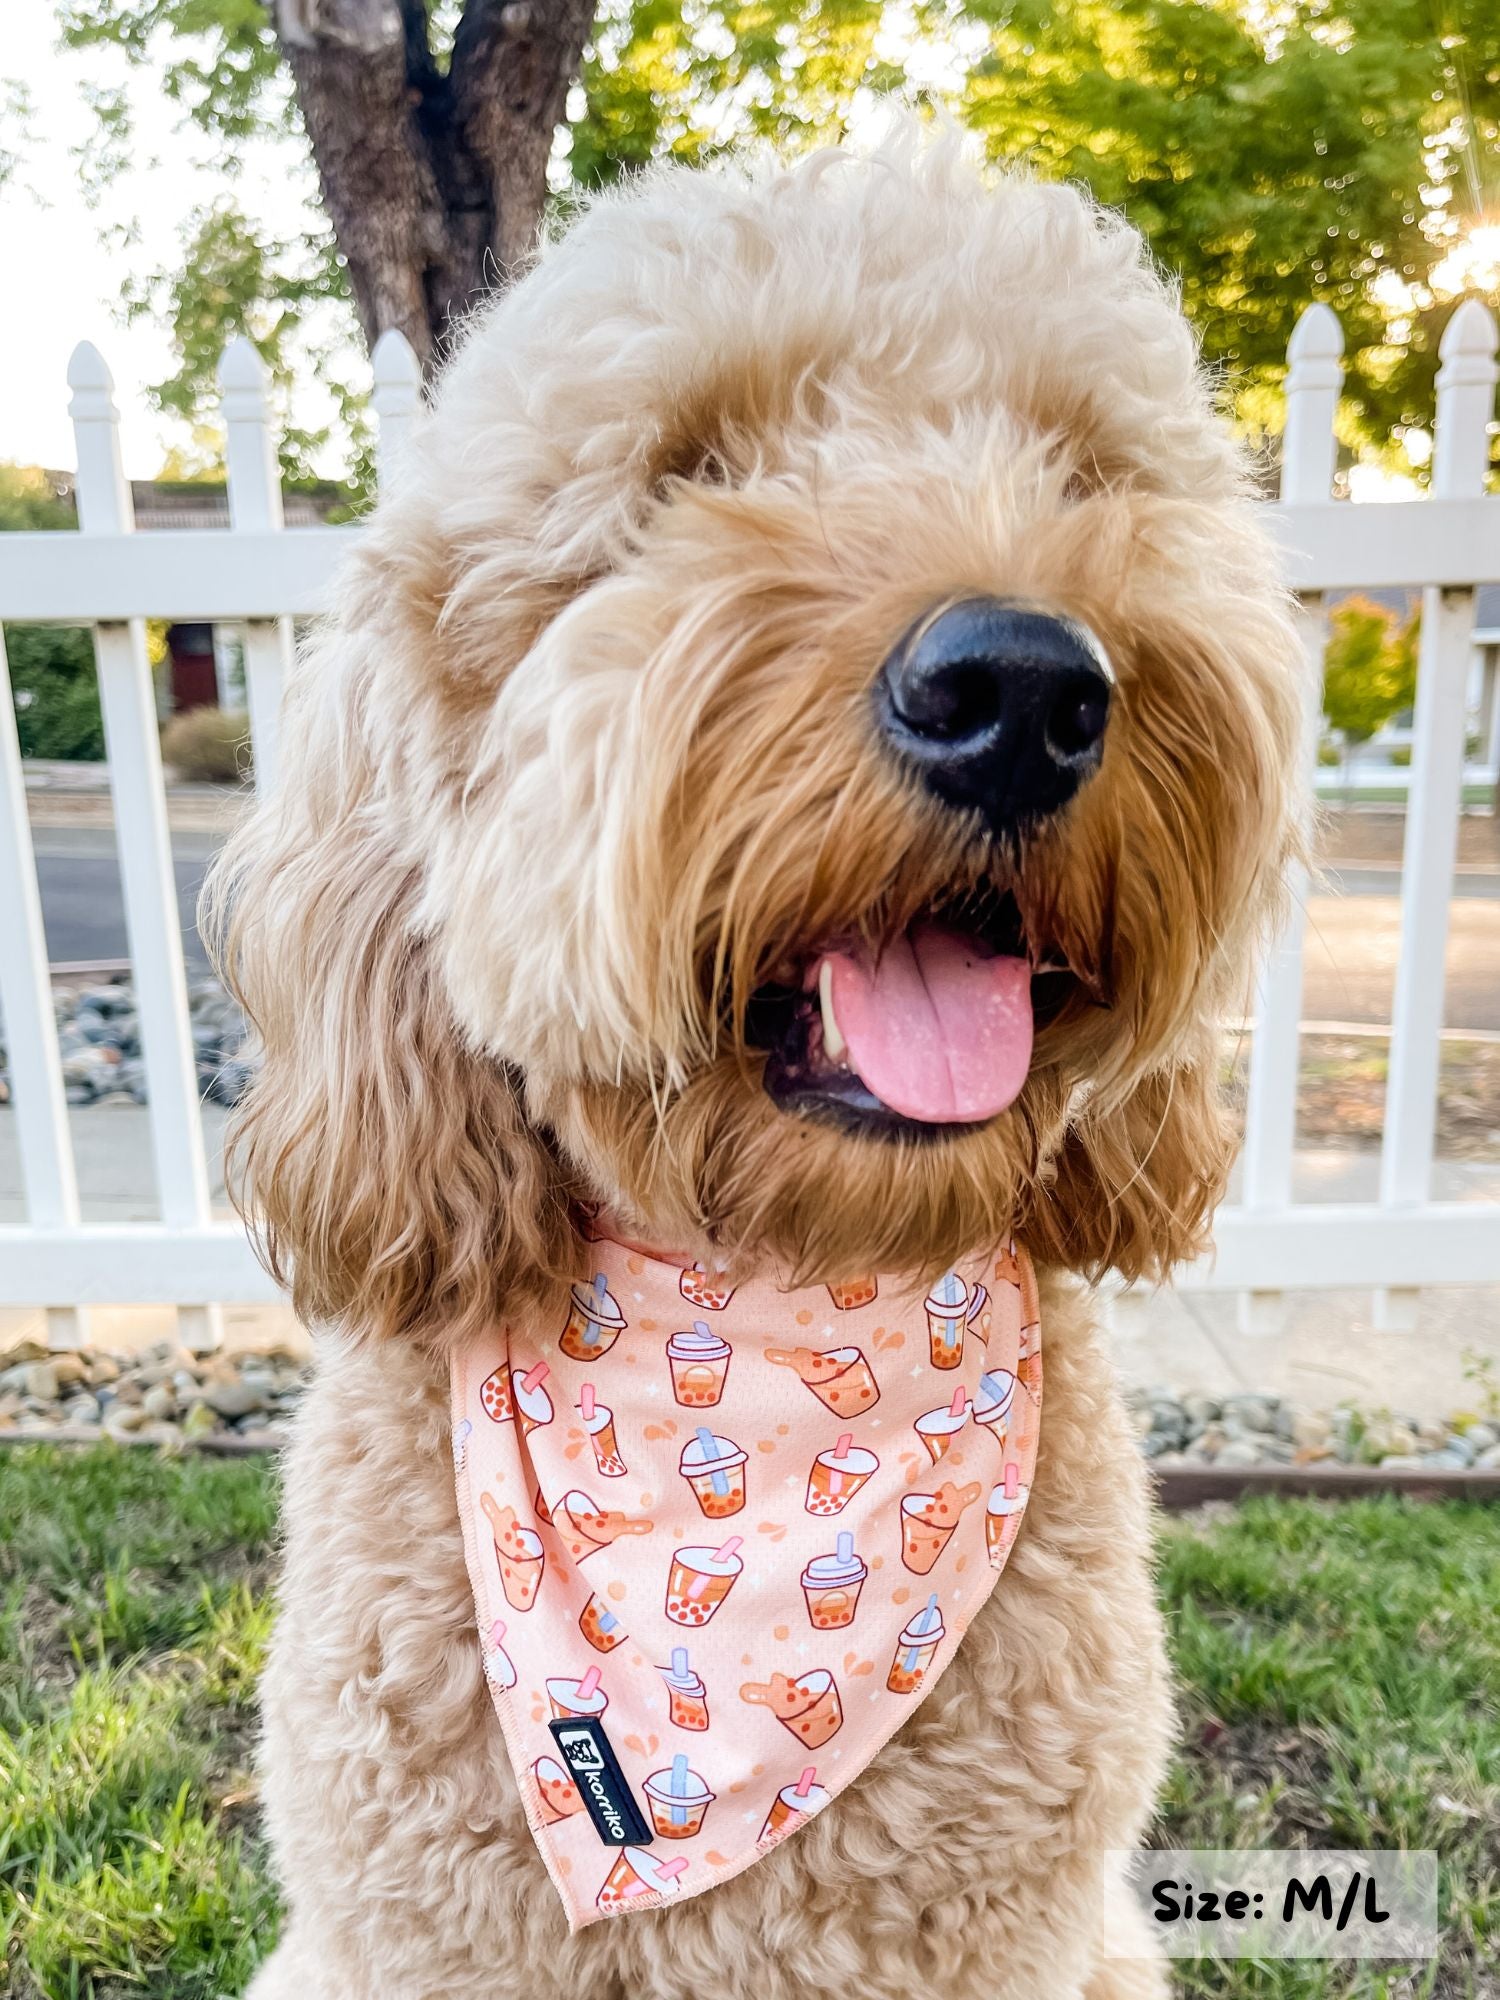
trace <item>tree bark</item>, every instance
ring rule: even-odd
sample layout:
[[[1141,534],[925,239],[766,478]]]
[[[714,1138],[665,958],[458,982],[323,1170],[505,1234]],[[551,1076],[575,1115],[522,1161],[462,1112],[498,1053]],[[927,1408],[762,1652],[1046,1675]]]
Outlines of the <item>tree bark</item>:
[[[369,346],[389,327],[399,327],[428,371],[436,364],[451,323],[508,276],[535,239],[546,196],[549,152],[593,21],[594,0],[467,0],[446,72],[437,66],[429,42],[425,0],[271,0],[277,34],[290,68],[329,215]]]

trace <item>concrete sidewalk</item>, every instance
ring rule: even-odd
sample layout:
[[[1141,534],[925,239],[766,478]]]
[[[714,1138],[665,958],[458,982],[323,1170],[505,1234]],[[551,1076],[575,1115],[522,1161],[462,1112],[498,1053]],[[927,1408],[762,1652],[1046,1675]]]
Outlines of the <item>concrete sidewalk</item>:
[[[1369,1408],[1396,1406],[1424,1419],[1479,1406],[1483,1386],[1466,1375],[1468,1353],[1489,1357],[1500,1385],[1500,1288],[1433,1290],[1423,1296],[1417,1330],[1400,1334],[1374,1331],[1369,1292],[1290,1295],[1279,1332],[1251,1337],[1238,1332],[1235,1297],[1169,1292],[1127,1300],[1113,1312],[1113,1347],[1118,1368],[1127,1385],[1163,1385],[1221,1395],[1236,1389],[1269,1389],[1309,1408],[1327,1408],[1346,1398]],[[85,1216],[92,1220],[149,1219],[155,1212],[148,1113],[139,1107],[108,1106],[76,1108],[71,1117]],[[1297,1156],[1296,1197],[1329,1201],[1370,1200],[1376,1191],[1379,1158],[1371,1151],[1307,1150]],[[95,1309],[91,1332],[95,1345],[123,1351],[168,1336],[174,1316],[163,1308]],[[226,1338],[233,1347],[286,1345],[305,1352],[306,1337],[287,1308],[230,1308],[225,1313]],[[1500,1164],[1440,1161],[1435,1172],[1434,1194],[1441,1199],[1500,1200]],[[0,1110],[0,1223],[24,1219],[13,1114]],[[215,1202],[224,1205],[221,1156],[225,1111],[209,1104],[203,1112]],[[0,1312],[0,1352],[22,1337],[45,1337],[40,1312]]]

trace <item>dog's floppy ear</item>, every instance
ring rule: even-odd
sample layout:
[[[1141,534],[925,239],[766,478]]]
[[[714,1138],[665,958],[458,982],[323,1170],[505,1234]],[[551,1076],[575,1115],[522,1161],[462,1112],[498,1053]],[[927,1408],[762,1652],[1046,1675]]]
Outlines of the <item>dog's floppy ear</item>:
[[[564,1179],[553,1149],[525,1114],[520,1077],[467,1043],[446,1003],[432,948],[416,921],[421,866],[399,850],[401,819],[361,735],[379,698],[370,688],[337,689],[338,662],[326,656],[305,669],[283,724],[284,766],[279,786],[230,843],[204,894],[203,925],[223,977],[245,1009],[260,1048],[254,1074],[230,1132],[230,1183],[263,1257],[306,1321],[336,1321],[356,1335],[405,1335],[442,1347],[475,1333],[518,1297],[541,1292],[571,1264],[574,1236]],[[333,670],[322,687],[312,687],[317,667]]]
[[[1236,1137],[1219,1081],[1216,1037],[1205,1031],[1190,1054],[1143,1077],[1120,1102],[1103,1097],[1084,1104],[1071,1120],[1050,1171],[1039,1177],[1029,1210],[1017,1232],[1037,1260],[1077,1270],[1095,1281],[1111,1270],[1127,1280],[1163,1281],[1176,1264],[1202,1251],[1235,1154]]]

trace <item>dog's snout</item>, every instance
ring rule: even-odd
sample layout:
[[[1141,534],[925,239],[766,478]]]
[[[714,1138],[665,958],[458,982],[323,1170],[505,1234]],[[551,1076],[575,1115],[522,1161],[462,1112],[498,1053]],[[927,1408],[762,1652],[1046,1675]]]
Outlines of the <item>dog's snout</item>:
[[[996,599],[973,599],[955,604],[913,630],[885,663],[877,687],[877,715],[882,734],[946,804],[982,812],[996,834],[1037,822],[1063,807],[1101,762],[1109,716],[1113,676],[1103,649],[1086,628],[1072,620]]]

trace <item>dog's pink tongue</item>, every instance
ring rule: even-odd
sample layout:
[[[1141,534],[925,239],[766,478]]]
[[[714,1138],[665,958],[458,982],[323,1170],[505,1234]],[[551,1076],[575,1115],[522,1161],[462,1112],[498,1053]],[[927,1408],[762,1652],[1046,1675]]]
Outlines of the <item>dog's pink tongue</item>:
[[[845,1059],[875,1096],[903,1116],[927,1122],[981,1121],[1006,1109],[1019,1094],[1029,1069],[1033,1040],[1029,964],[1022,958],[984,955],[976,943],[933,925],[921,925],[886,949],[877,963],[843,954],[830,954],[832,1003],[837,1028],[848,1046]]]

